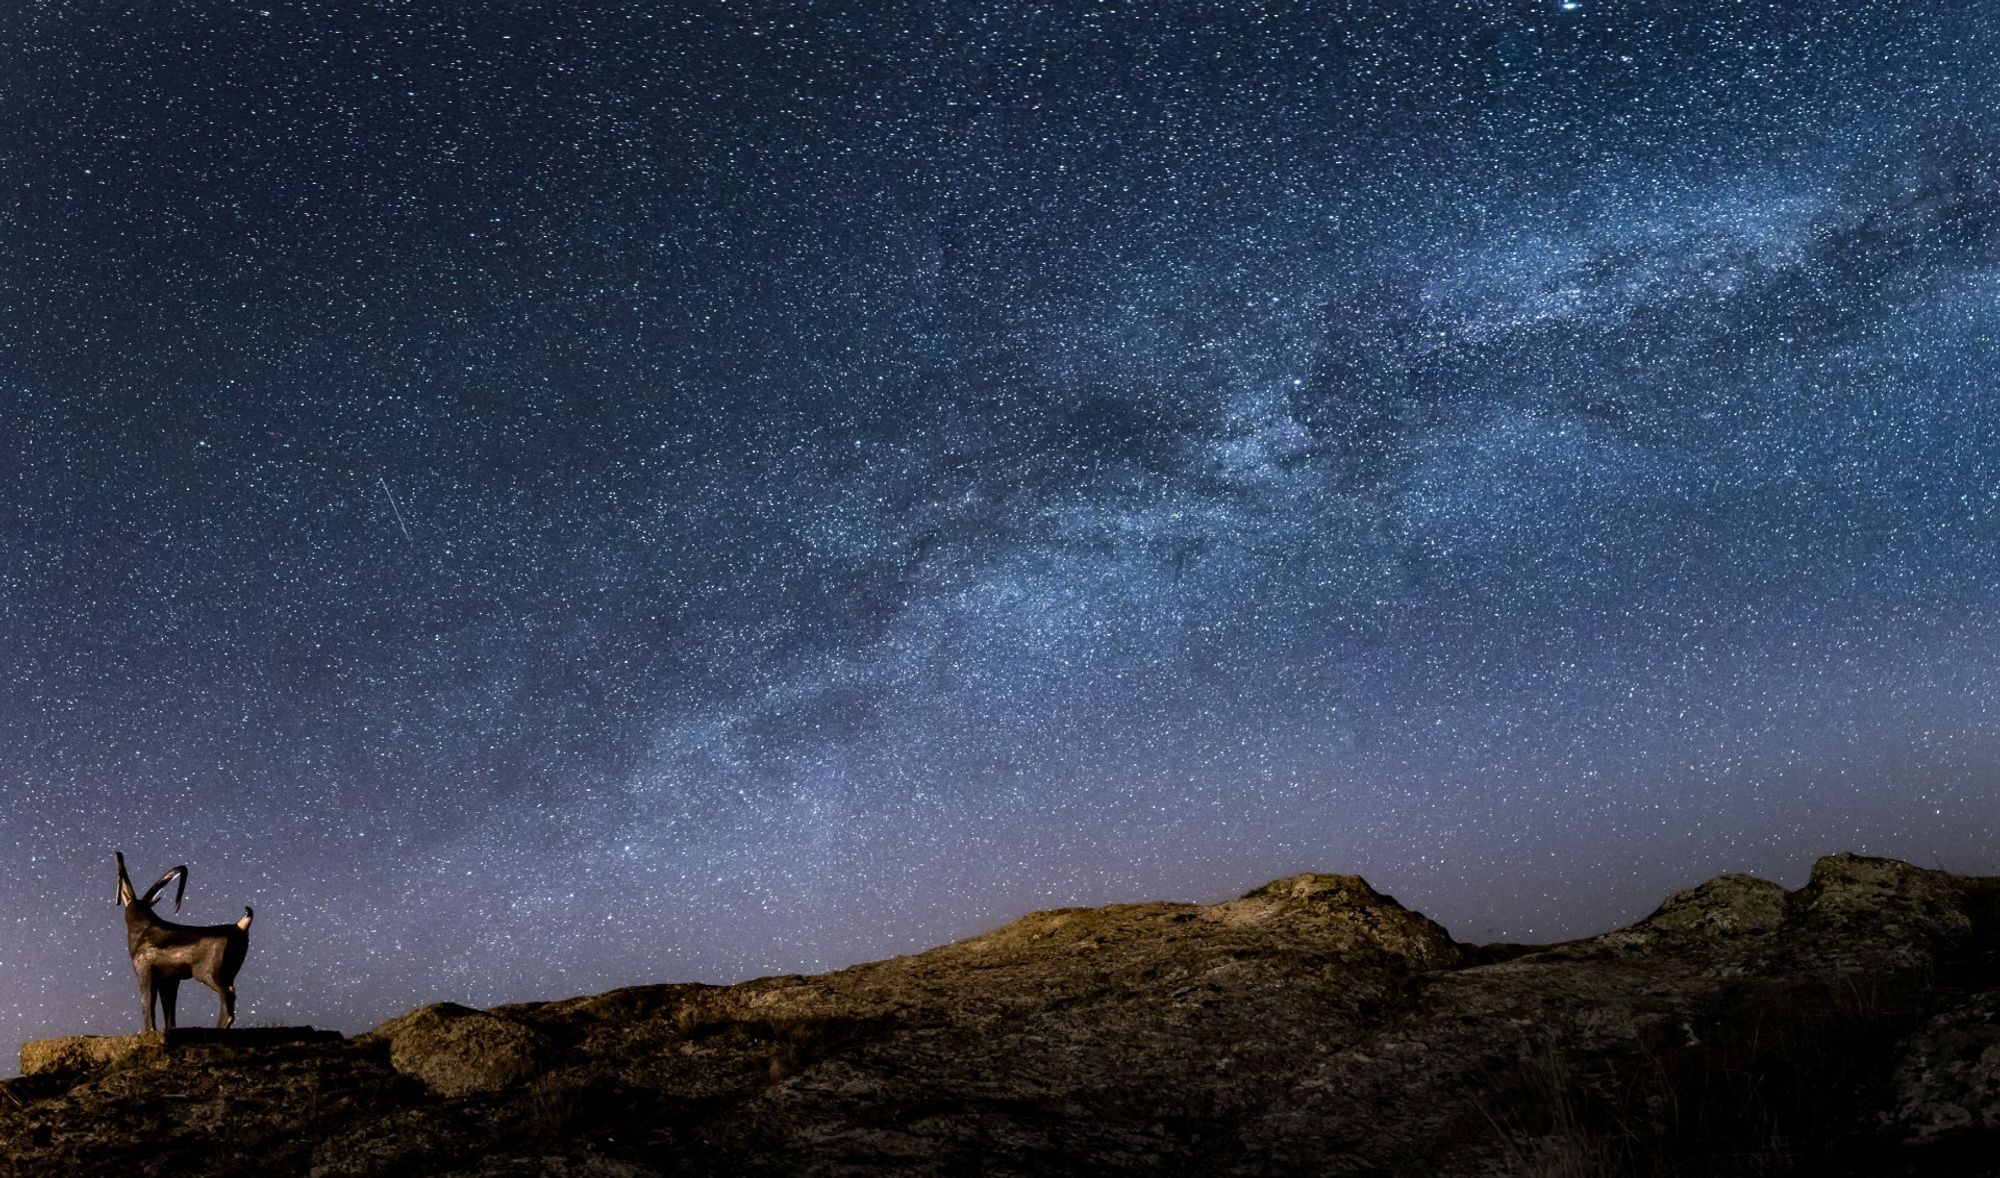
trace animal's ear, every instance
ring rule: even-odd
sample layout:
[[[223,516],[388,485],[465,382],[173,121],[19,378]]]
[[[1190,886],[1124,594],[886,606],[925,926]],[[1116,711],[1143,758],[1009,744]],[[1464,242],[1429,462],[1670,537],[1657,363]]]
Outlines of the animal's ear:
[[[117,866],[118,876],[116,902],[121,905],[127,905],[133,902],[134,896],[134,891],[129,879],[125,863],[121,852],[114,852]]]

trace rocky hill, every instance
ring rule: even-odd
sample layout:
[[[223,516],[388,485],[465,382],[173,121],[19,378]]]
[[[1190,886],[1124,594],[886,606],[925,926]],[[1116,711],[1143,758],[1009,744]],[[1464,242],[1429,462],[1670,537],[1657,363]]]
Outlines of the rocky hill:
[[[660,985],[488,1010],[427,1006],[350,1040],[273,1029],[47,1041],[23,1049],[23,1077],[0,1086],[0,1175],[508,1175],[1142,1173],[1375,1175],[2000,1175],[2000,878],[1962,878],[1885,859],[1823,858],[1800,890],[1727,875],[1675,896],[1633,927],[1557,946],[1468,946],[1353,876],[1299,875],[1218,905],[1151,903],[1037,913],[966,942],[820,976],[767,978],[730,986]]]

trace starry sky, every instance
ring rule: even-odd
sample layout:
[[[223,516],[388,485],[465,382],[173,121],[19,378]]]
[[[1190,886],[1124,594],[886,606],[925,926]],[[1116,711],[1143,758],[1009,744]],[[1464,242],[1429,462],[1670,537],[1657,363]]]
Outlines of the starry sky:
[[[241,1021],[362,1028],[431,999],[486,1004],[638,984],[816,970],[928,947],[1042,907],[1162,898],[1214,901],[1299,870],[1357,872],[1471,940],[1580,936],[1643,916],[1668,891],[1732,869],[1799,884],[1814,856],[1845,849],[2000,873],[2000,404],[2000,25],[1982,5],[1539,2],[692,4],[622,0],[20,0],[0,16],[0,1053],[24,1038],[137,1027],[110,856],[123,849],[141,887],[178,862],[192,869],[184,921],[219,923],[257,906]],[[206,991],[183,992],[183,1022],[213,1019]]]

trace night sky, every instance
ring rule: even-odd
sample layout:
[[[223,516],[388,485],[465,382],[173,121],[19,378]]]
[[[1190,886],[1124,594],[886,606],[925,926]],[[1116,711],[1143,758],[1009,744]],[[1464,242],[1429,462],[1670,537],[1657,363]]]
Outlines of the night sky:
[[[140,1017],[114,896],[113,849],[144,885],[176,863],[192,869],[184,921],[223,922],[257,906],[240,1021],[362,1028],[432,999],[475,1004],[826,968],[928,947],[1041,907],[1164,898],[1214,901],[1299,870],[1356,872],[1472,941],[1580,936],[1640,917],[1671,890],[1730,869],[1799,884],[1815,855],[1853,849],[1966,872],[2000,872],[2000,129],[2000,23],[1984,4],[1525,3],[698,5],[591,0],[17,0],[0,17],[0,1070],[21,1038],[136,1029]],[[184,987],[182,1022],[212,1021],[212,996]]]

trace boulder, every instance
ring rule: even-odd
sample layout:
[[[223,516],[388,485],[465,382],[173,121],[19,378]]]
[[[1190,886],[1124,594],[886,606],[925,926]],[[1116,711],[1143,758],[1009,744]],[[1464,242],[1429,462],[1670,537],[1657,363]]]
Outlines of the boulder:
[[[1788,929],[1801,943],[1794,953],[1808,945],[1823,967],[1856,968],[1925,968],[1941,947],[1964,939],[1973,927],[1966,889],[1958,877],[1895,860],[1841,853],[1816,860],[1807,885],[1787,898]]]
[[[1904,1146],[1925,1146],[1978,1134],[2000,1134],[2000,989],[1989,989],[1931,1019],[1902,1042],[1891,1078],[1892,1094],[1884,1121]]]
[[[1709,956],[1733,960],[1745,948],[1765,941],[1780,929],[1786,914],[1786,890],[1775,882],[1743,874],[1726,874],[1670,895],[1655,911],[1637,924],[1564,947],[1570,956],[1606,951],[1613,953],[1684,953],[1692,949]]]
[[[341,1033],[307,1026],[218,1029],[203,1027],[187,1027],[117,1036],[78,1036],[25,1042],[21,1049],[21,1070],[23,1077],[56,1074],[80,1075],[137,1063],[150,1063],[188,1051],[241,1054],[275,1046],[342,1040]]]
[[[504,1089],[531,1077],[547,1066],[554,1052],[546,1035],[514,1019],[448,1002],[419,1008],[388,1022],[360,1037],[363,1042],[387,1044],[390,1065],[398,1072],[413,1077],[441,1096],[456,1097]]]
[[[1747,875],[1726,873],[1693,888],[1672,894],[1641,925],[1663,940],[1695,940],[1710,942],[1769,934],[1779,929],[1785,914],[1785,889],[1778,883]]]
[[[57,1074],[79,1074],[119,1066],[136,1060],[155,1061],[164,1054],[164,1033],[156,1031],[122,1036],[75,1036],[24,1042],[20,1051],[21,1074],[26,1077]]]
[[[1251,891],[1238,900],[1212,906],[1205,911],[1207,919],[1227,924],[1279,923],[1326,940],[1343,952],[1399,958],[1418,969],[1443,969],[1460,965],[1461,949],[1444,927],[1377,891],[1359,876],[1318,873],[1307,873],[1274,881]]]

